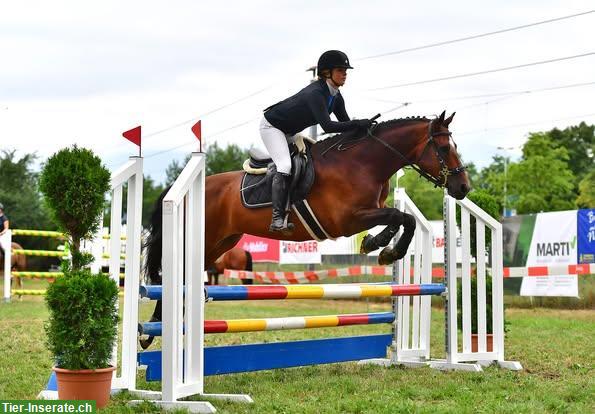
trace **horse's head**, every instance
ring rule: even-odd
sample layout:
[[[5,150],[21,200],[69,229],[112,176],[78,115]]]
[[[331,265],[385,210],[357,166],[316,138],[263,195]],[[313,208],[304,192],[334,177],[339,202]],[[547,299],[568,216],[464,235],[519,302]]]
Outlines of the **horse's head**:
[[[457,199],[463,199],[470,190],[470,183],[465,168],[462,164],[458,154],[456,145],[451,138],[451,133],[448,128],[455,114],[445,119],[445,111],[439,117],[430,121],[424,141],[416,147],[416,164],[421,168],[423,175],[429,180],[438,186],[447,188],[448,194]]]

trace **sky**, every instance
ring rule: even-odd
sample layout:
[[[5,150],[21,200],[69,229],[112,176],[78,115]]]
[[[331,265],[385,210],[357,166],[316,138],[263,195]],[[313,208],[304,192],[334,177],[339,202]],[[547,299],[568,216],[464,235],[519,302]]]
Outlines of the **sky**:
[[[2,0],[0,19],[0,150],[15,150],[18,157],[28,153],[37,154],[36,168],[58,149],[75,144],[92,149],[112,171],[139,151],[121,136],[123,131],[142,125],[145,174],[163,183],[167,166],[198,148],[190,127],[201,118],[204,144],[263,147],[257,128],[264,108],[293,94],[309,83],[312,75],[308,70],[325,50],[338,49],[348,53],[353,67],[342,91],[351,118],[365,118],[382,112],[382,120],[457,112],[450,128],[463,159],[481,168],[489,164],[495,154],[517,159],[528,133],[566,127],[583,121],[595,124],[595,8],[592,0],[447,1],[274,1],[262,0],[217,2],[195,1],[33,1],[19,2]],[[400,53],[395,52],[591,11],[584,15],[454,43]],[[523,67],[470,76],[465,75],[516,66]]]

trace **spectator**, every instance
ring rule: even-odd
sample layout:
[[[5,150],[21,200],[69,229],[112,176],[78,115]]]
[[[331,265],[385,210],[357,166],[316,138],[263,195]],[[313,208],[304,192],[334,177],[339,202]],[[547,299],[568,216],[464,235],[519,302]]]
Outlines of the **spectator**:
[[[0,236],[1,236],[8,231],[9,227],[9,221],[8,217],[4,214],[4,207],[2,203],[0,203]],[[0,256],[4,256],[4,246],[3,248],[1,241],[0,243]]]

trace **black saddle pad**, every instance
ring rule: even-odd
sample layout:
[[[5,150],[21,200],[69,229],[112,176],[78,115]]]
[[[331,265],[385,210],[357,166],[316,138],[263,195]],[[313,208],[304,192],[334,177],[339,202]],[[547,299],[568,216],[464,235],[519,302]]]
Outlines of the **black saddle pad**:
[[[245,173],[242,179],[240,190],[243,205],[247,208],[260,208],[267,207],[272,205],[272,180],[273,176],[276,172],[276,168],[274,164],[271,160],[258,160],[250,159],[250,165],[255,166],[266,166],[267,170],[266,174],[254,175],[256,174]],[[306,143],[306,157],[294,150],[292,152],[292,180],[290,186],[290,199],[291,205],[306,198],[311,188],[315,178],[313,163],[311,155],[311,143]]]

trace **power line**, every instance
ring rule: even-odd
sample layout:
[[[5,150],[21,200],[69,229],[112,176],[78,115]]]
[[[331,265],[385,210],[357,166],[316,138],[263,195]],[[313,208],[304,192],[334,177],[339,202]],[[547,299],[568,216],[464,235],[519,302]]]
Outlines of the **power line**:
[[[364,60],[398,54],[440,46],[444,45],[488,36],[505,32],[518,30],[530,27],[554,22],[581,16],[595,12],[595,10],[589,10],[589,11],[528,24],[500,30],[441,42],[405,49],[360,58],[355,60]],[[192,118],[145,135],[145,138],[151,137],[188,124],[211,114],[219,111],[257,95],[271,88],[275,84],[272,84],[257,91],[204,113]]]
[[[480,130],[465,131],[456,133],[457,136],[470,134],[475,133],[479,133],[487,131],[491,131],[508,129],[546,123],[550,122],[554,122],[567,120],[579,118],[584,118],[592,116],[595,116],[595,113],[586,114],[573,116],[555,119],[546,119],[548,120],[535,121],[527,123],[510,125],[498,127],[482,129]]]
[[[373,91],[398,88],[403,87],[430,83],[461,78],[476,76],[485,74],[498,72],[517,69],[527,67],[550,63],[562,61],[595,55],[595,51],[582,54],[564,57],[529,63],[494,69],[487,70],[476,72],[461,74],[426,80],[412,82],[388,86],[369,89],[369,91]]]
[[[261,118],[257,117],[234,125],[230,127],[224,129],[212,134],[204,138],[212,138],[216,136],[220,135],[226,132],[240,127],[250,123]],[[146,156],[143,158],[150,158],[167,153],[186,146],[196,143],[196,140],[192,140],[174,147],[170,148],[166,150],[159,151]]]
[[[231,106],[242,101],[246,100],[263,92],[271,88],[274,85],[272,84],[268,86],[250,94],[242,97],[231,102],[218,107],[190,119],[165,128],[148,134],[144,135],[145,138],[154,136],[193,122],[196,122],[200,119],[211,114]]]
[[[595,12],[595,10],[591,10],[584,12],[575,14],[546,20],[509,28],[499,30],[455,39],[416,47],[408,48],[365,57],[357,59],[359,61],[382,57],[399,54],[441,46],[474,39],[485,37],[493,35],[527,28],[563,20],[590,14]]]
[[[426,103],[450,101],[483,98],[499,97],[513,95],[527,94],[546,91],[558,90],[570,88],[595,85],[595,81],[587,82],[564,85],[534,89],[514,91],[497,93],[483,94],[438,98],[416,100],[412,103],[420,104],[418,103]],[[390,103],[400,103],[397,101],[393,100],[374,98],[370,97],[367,99],[377,100],[375,101]]]

